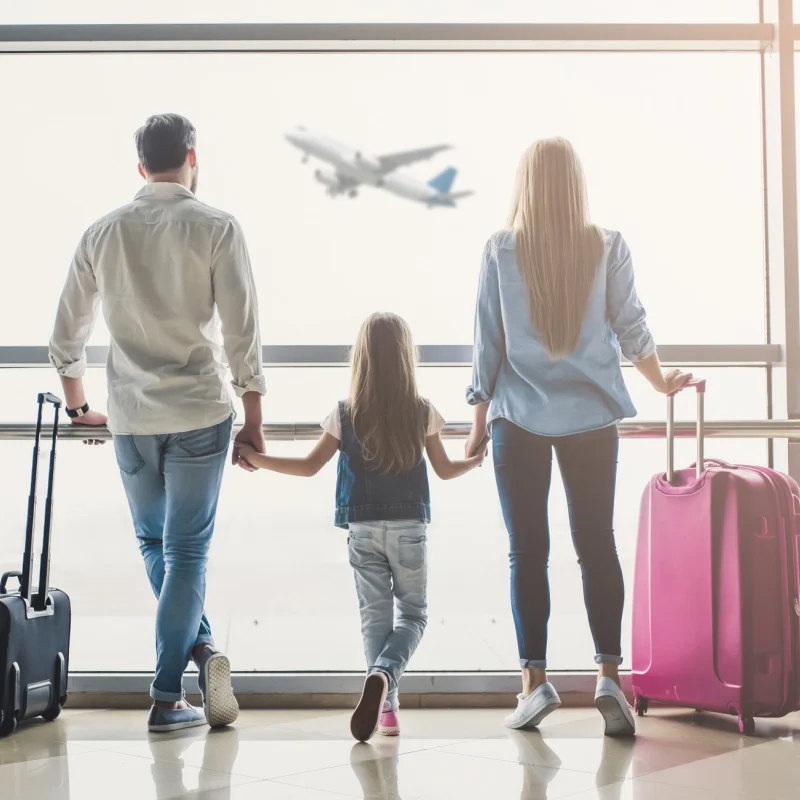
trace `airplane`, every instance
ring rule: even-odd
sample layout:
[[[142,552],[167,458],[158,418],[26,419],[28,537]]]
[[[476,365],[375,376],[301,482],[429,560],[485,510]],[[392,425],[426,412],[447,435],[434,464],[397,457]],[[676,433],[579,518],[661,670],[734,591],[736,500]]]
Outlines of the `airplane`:
[[[343,194],[351,198],[357,197],[361,186],[370,186],[383,189],[400,197],[425,204],[429,208],[438,206],[455,207],[457,200],[473,195],[472,191],[452,192],[457,170],[450,166],[426,183],[398,172],[400,168],[431,157],[440,152],[450,149],[450,145],[441,145],[378,156],[370,156],[340,143],[326,136],[311,132],[300,125],[285,135],[286,139],[303,153],[302,163],[307,163],[310,157],[326,162],[331,168],[315,169],[314,178],[326,187],[327,194],[332,197]]]

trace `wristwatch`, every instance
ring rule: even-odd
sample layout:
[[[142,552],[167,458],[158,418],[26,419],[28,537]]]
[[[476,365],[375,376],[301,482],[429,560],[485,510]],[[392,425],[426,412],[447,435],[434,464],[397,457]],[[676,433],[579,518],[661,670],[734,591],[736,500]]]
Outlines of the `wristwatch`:
[[[69,418],[78,418],[84,416],[90,409],[88,402],[81,407],[74,409],[65,408],[66,413]]]

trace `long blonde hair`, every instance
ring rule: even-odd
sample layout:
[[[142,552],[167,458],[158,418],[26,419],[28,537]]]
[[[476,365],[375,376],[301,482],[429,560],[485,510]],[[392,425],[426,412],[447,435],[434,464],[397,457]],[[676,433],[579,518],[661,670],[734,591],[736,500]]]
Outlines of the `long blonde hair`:
[[[418,394],[415,375],[416,355],[409,327],[403,319],[392,313],[374,313],[362,324],[352,354],[352,371],[349,410],[356,438],[361,446],[364,458],[371,469],[384,473],[396,474],[409,471],[421,461],[425,438],[427,404]]]
[[[591,223],[584,174],[578,155],[568,141],[562,138],[536,141],[524,154],[519,166],[509,225],[515,232],[515,248],[518,265],[528,292],[533,324],[538,331],[552,359],[558,359],[574,351],[578,342],[587,305],[596,277],[603,249],[603,238],[600,229]]]

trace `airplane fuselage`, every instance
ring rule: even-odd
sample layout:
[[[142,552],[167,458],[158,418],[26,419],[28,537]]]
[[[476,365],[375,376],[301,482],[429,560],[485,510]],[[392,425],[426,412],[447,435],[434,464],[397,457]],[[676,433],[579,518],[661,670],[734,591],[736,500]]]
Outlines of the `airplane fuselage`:
[[[378,159],[334,140],[328,137],[297,130],[287,135],[287,140],[309,157],[313,157],[330,165],[337,175],[358,185],[366,185],[383,189],[397,196],[410,200],[427,204],[450,205],[453,201],[447,201],[433,187],[397,170],[387,172],[383,170]],[[337,190],[332,181],[328,183],[330,194],[347,191],[346,182],[341,190]],[[320,182],[326,182],[322,177]]]

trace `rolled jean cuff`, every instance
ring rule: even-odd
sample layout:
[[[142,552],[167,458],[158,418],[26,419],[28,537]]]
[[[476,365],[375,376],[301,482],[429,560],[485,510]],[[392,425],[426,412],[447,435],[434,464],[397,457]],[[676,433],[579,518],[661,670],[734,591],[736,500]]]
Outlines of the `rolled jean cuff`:
[[[155,700],[166,702],[179,702],[185,699],[185,693],[183,689],[178,693],[172,692],[165,692],[157,689],[153,683],[150,688],[150,696]]]
[[[526,669],[546,669],[547,665],[546,659],[540,660],[524,659],[520,659],[520,664],[521,668]]]
[[[600,664],[614,664],[618,666],[623,663],[623,659],[621,656],[613,655],[602,654],[598,654],[594,657],[595,663]]]
[[[209,634],[200,634],[197,638],[192,648],[202,645],[209,645],[213,647],[214,643],[213,635]],[[189,655],[191,661],[191,651]]]

